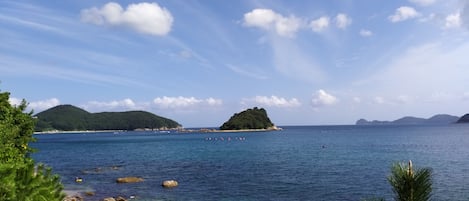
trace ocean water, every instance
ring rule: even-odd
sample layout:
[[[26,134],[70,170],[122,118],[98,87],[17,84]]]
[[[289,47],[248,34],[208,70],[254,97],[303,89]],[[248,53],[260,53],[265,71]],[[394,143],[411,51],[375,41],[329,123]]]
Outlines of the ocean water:
[[[190,133],[186,134],[174,133],[138,132],[69,134],[35,135],[38,141],[31,145],[40,151],[32,155],[36,161],[45,163],[53,168],[54,172],[60,174],[66,189],[82,191],[94,191],[96,195],[84,198],[88,200],[98,200],[110,196],[137,197],[131,200],[209,200],[220,201],[261,200],[353,200],[358,201],[366,198],[381,197],[392,200],[392,190],[387,181],[391,166],[395,162],[413,161],[414,167],[430,167],[433,171],[433,200],[469,200],[469,125],[450,125],[448,126],[316,126],[284,127],[284,131],[233,133]],[[129,184],[116,184],[116,177],[137,176],[145,178],[144,182]],[[179,186],[171,189],[161,188],[162,180],[174,179],[179,182]],[[83,182],[79,184],[75,183],[75,177],[83,177]]]

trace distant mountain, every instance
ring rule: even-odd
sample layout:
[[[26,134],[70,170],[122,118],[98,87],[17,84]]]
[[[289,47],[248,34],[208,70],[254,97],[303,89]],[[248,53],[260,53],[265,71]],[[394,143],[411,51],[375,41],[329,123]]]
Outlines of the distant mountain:
[[[447,124],[456,123],[460,117],[444,114],[439,114],[427,119],[407,116],[393,121],[378,121],[376,120],[372,121],[368,121],[364,119],[361,119],[356,122],[356,125],[443,125]],[[469,120],[469,116],[468,114],[468,118]]]
[[[271,128],[274,129],[274,125],[269,118],[265,109],[263,108],[259,108],[255,107],[252,109],[248,109],[239,113],[235,113],[231,118],[220,127],[220,130],[232,130],[253,129],[267,129]]]
[[[457,123],[469,123],[469,114],[465,114],[465,115],[458,119]]]
[[[155,129],[164,128],[173,128],[180,127],[180,124],[170,119],[158,116],[148,112],[142,111],[114,112],[90,113],[80,108],[70,105],[60,105],[39,113],[35,115],[37,121],[35,131],[43,131],[55,130],[66,131],[93,130],[133,130],[143,128]]]

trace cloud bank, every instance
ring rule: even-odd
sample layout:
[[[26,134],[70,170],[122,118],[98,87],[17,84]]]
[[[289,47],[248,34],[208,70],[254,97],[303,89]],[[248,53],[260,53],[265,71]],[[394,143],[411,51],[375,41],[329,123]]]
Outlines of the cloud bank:
[[[241,104],[245,105],[248,104],[258,104],[264,106],[270,107],[289,108],[297,107],[301,106],[301,103],[295,98],[287,99],[285,98],[272,95],[273,96],[267,97],[269,96],[256,96],[253,98],[249,98],[243,99]]]
[[[278,35],[286,37],[294,37],[297,32],[301,29],[307,28],[311,28],[312,31],[318,33],[323,31],[329,27],[331,20],[328,16],[322,16],[314,20],[311,20],[308,25],[305,19],[298,18],[293,15],[286,17],[270,9],[255,9],[245,14],[244,13],[243,24],[248,27],[255,27],[270,31],[274,31]],[[350,17],[343,13],[338,13],[334,19],[335,24],[337,28],[344,30],[351,25],[352,21]]]
[[[121,100],[116,100],[105,102],[107,101],[91,101],[86,104],[82,106],[85,110],[97,111],[97,110],[101,111],[112,110],[121,110],[136,109],[140,109],[144,108],[140,106],[135,103],[132,99],[128,98]]]
[[[31,102],[28,103],[28,109],[32,110],[36,113],[42,111],[56,106],[60,104],[60,103],[59,99],[55,98],[49,98],[51,99],[35,101]],[[10,104],[14,106],[18,106],[21,104],[22,100],[17,98],[11,97],[9,100]]]
[[[153,100],[153,103],[157,106],[162,109],[176,109],[187,108],[197,106],[218,106],[223,104],[222,100],[213,98],[201,99],[200,99],[193,97],[185,97],[181,96],[175,97],[170,97],[165,96],[161,97],[158,97]]]
[[[160,6],[156,3],[146,3],[146,2],[128,5],[125,10],[119,3],[110,2],[99,8],[94,7],[92,8],[81,10],[81,21],[98,25],[103,25],[121,27],[127,27],[141,33],[159,36],[167,35],[171,30],[173,18],[170,12],[165,8]]]

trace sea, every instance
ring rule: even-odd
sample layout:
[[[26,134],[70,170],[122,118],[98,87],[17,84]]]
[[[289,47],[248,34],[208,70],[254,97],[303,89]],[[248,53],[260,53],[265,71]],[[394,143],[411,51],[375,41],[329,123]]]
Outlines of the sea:
[[[432,200],[460,201],[469,200],[469,124],[456,124],[442,126],[284,126],[282,131],[217,133],[186,133],[149,131],[145,132],[133,132],[41,134],[35,134],[36,141],[31,145],[39,151],[32,155],[36,162],[42,162],[53,168],[54,173],[59,174],[66,190],[82,192],[95,192],[93,196],[84,196],[85,200],[101,200],[106,197],[115,197],[120,196],[133,200],[178,201],[194,200],[209,201],[241,201],[245,200],[262,201],[316,200],[321,201],[358,201],[375,198],[382,198],[393,201],[393,191],[387,179],[390,175],[391,167],[394,163],[406,163],[411,159],[414,168],[428,168],[432,170],[433,189]],[[116,183],[116,178],[128,176],[143,177],[143,182],[122,184]],[[164,180],[177,180],[180,185],[174,188],[163,188],[161,185]],[[75,183],[75,177],[83,178],[83,182]]]

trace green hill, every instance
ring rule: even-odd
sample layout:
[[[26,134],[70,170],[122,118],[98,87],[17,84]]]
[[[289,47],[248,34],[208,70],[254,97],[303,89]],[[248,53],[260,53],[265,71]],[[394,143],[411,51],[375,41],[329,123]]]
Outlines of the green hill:
[[[35,130],[39,132],[42,131],[56,130],[65,131],[94,130],[133,130],[141,128],[157,129],[158,128],[173,128],[180,127],[180,124],[170,119],[158,116],[148,112],[143,111],[113,112],[90,113],[80,108],[70,105],[60,105],[39,113],[34,116],[37,117],[37,121]]]
[[[274,125],[269,118],[265,109],[261,108],[261,109],[255,107],[252,109],[248,109],[239,113],[235,113],[231,118],[220,127],[220,130],[232,130],[253,129],[265,129],[272,128]]]

